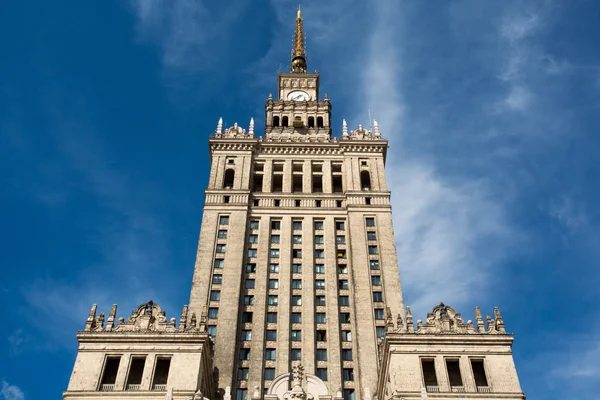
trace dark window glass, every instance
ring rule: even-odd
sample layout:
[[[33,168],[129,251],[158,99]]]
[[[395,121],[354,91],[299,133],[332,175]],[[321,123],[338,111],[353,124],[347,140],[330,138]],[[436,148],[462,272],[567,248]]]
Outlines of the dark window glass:
[[[323,381],[327,381],[328,379],[327,368],[318,368],[317,367],[316,372],[317,377]]]
[[[485,373],[484,362],[483,360],[471,360],[471,364],[475,380],[476,386],[479,387],[487,387],[488,385],[487,378]]]
[[[461,373],[458,360],[446,360],[446,364],[449,378],[450,386],[455,387],[461,387],[463,386]]]
[[[434,360],[430,359],[423,359],[421,360],[423,375],[425,386],[438,386],[437,379],[435,368]]]
[[[114,385],[116,381],[116,378],[120,361],[120,356],[116,356],[114,357],[107,357],[104,368],[103,377],[102,375],[101,385]]]
[[[167,383],[169,372],[171,360],[170,358],[158,358],[155,365],[154,375],[153,382],[153,388],[157,388],[158,385],[166,385]],[[165,390],[166,389],[160,389]]]

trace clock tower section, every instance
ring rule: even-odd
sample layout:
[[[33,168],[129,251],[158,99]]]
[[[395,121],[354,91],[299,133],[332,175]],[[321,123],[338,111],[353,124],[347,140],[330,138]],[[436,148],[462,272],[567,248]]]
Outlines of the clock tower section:
[[[319,72],[310,73],[306,72],[306,52],[302,18],[300,10],[298,10],[291,57],[290,72],[278,72],[278,90],[276,100],[270,94],[266,104],[266,114],[265,135],[266,139],[278,140],[285,139],[294,140],[307,139],[317,141],[325,141],[330,139],[331,133],[331,105],[326,94],[323,100],[319,100]]]

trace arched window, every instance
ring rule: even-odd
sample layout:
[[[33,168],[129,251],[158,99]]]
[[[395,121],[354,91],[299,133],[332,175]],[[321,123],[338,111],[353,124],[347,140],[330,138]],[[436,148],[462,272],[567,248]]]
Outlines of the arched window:
[[[317,116],[317,127],[324,127],[324,124],[323,117],[319,116],[318,118]]]
[[[310,116],[312,117],[308,117],[308,125],[309,129],[310,127],[314,127],[315,125],[315,121],[314,117]]]
[[[278,116],[274,116],[273,119],[273,127],[279,127],[280,119],[280,117]]]
[[[228,188],[233,188],[235,176],[235,171],[232,169],[227,169],[225,172],[224,178],[224,182],[223,187],[227,189]]]
[[[288,127],[289,121],[289,120],[288,116],[283,116],[282,121],[282,126],[284,127]]]
[[[360,172],[361,184],[361,189],[364,190],[370,190],[371,188],[371,184],[370,175],[368,171],[364,170]]]

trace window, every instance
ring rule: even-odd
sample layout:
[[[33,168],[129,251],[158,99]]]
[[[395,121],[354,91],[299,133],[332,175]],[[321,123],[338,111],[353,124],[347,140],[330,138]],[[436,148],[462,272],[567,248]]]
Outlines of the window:
[[[277,306],[278,304],[278,296],[276,295],[269,295],[268,298],[268,305],[273,306]]]
[[[216,253],[225,253],[226,251],[226,245],[224,244],[217,244],[216,249]]]
[[[279,207],[280,205],[280,201],[282,200],[276,199],[274,201],[274,205],[275,207]]]
[[[376,329],[376,337],[379,338],[383,338],[385,335],[385,327],[381,326],[377,326]]]
[[[370,255],[376,255],[378,254],[378,250],[377,246],[368,246],[368,251]]]
[[[353,369],[351,368],[344,368],[343,371],[343,380],[346,381],[354,381],[354,376]]]
[[[270,323],[277,323],[277,313],[275,312],[268,312],[267,315],[267,322]]]
[[[152,386],[154,390],[166,390],[166,386],[168,379],[169,371],[170,367],[171,359],[167,357],[159,357],[156,361],[153,380],[153,384]]]
[[[461,374],[458,360],[446,360],[446,364],[448,373],[449,381],[451,387],[462,387],[463,385],[462,378]]]
[[[212,283],[215,284],[222,284],[222,275],[214,274],[212,277]]]
[[[290,353],[290,357],[292,361],[296,361],[301,360],[301,349],[291,349]]]
[[[275,368],[265,368],[264,373],[264,380],[270,381],[274,379],[275,377]]]
[[[336,237],[336,243],[339,244],[345,244],[345,236],[339,235],[337,236]]]
[[[372,231],[368,231],[370,232],[367,232],[367,239],[371,241],[377,240],[376,239],[376,232]]]
[[[312,178],[312,192],[315,193],[323,193],[322,176],[320,175],[313,175]],[[317,199],[317,203],[321,202]]]
[[[316,200],[315,203],[315,207],[320,208],[322,203],[321,200]]]
[[[267,330],[266,333],[265,337],[266,341],[276,341],[277,339],[277,331],[275,330]]]
[[[372,276],[371,277],[371,284],[374,286],[381,286],[381,277],[378,275],[374,275]]]
[[[246,311],[242,313],[242,323],[252,323],[253,319],[253,313],[251,312]]]
[[[302,280],[298,279],[293,279],[292,282],[292,289],[302,289]]]
[[[280,117],[278,116],[274,116],[273,119],[273,127],[279,127],[280,119]]]
[[[252,337],[252,331],[248,330],[242,330],[241,333],[241,340],[244,341],[251,341]]]
[[[293,244],[301,244],[302,242],[302,236],[300,235],[293,235]]]
[[[227,239],[227,232],[229,231],[225,230],[218,230],[218,239]]]
[[[258,230],[259,228],[259,221],[257,220],[252,220],[250,223],[250,229],[253,230]]]
[[[253,244],[258,243],[258,235],[256,235],[252,234],[254,235],[249,235],[248,239],[249,243]]]
[[[292,267],[292,273],[302,273],[302,265],[300,264],[293,264]]]
[[[380,269],[379,262],[378,260],[370,260],[370,269],[373,270],[378,270]]]
[[[279,264],[270,264],[269,267],[269,272],[274,273],[279,273]]]
[[[382,292],[373,292],[373,301],[376,302],[383,302],[383,299]]]
[[[254,305],[254,296],[252,295],[245,295],[244,298],[244,305]]]
[[[269,289],[278,289],[279,285],[278,284],[278,279],[269,279],[268,284]]]
[[[355,400],[355,393],[354,389],[344,389],[343,392],[343,399],[346,400]]]
[[[316,372],[317,377],[323,381],[327,381],[328,379],[327,372],[327,368],[318,368],[317,367]]]
[[[315,250],[314,254],[316,259],[323,259],[325,257],[324,252],[324,250]]]
[[[384,309],[380,308],[377,308],[375,309],[374,310],[375,319],[377,320],[384,320],[385,318],[385,316]]]
[[[300,249],[295,249],[293,250],[292,251],[292,257],[295,258],[302,258],[302,250]]]
[[[270,252],[270,256],[273,258],[279,258],[280,252],[280,250],[278,249],[271,249]]]
[[[247,389],[237,389],[236,392],[236,400],[247,400]]]
[[[345,361],[352,361],[353,359],[352,353],[352,349],[342,349],[341,356],[342,354],[342,360]]]
[[[214,268],[217,269],[222,269],[224,266],[224,259],[215,259],[214,262]]]
[[[325,272],[325,265],[323,264],[315,264],[315,273],[320,274],[324,274]]]
[[[337,250],[337,258],[340,259],[346,259],[346,251],[344,250]]]
[[[369,227],[375,227],[375,219],[373,218],[366,218],[366,226]]]
[[[344,231],[345,229],[345,222],[343,221],[336,221],[335,224],[336,230],[339,231]]]
[[[317,349],[316,352],[316,360],[319,361],[327,361],[327,349]]]
[[[335,193],[342,193],[343,191],[343,179],[341,175],[332,175],[332,192]]]
[[[367,205],[371,205],[371,197],[365,197],[365,204]]]
[[[211,290],[210,295],[210,301],[219,301],[220,299],[220,291],[218,290]]]
[[[317,127],[324,127],[324,121],[322,116],[318,116],[317,119]]]
[[[317,330],[316,333],[316,341],[319,342],[326,342],[327,335],[325,330]]]
[[[253,206],[258,207],[260,204],[260,200],[258,199],[254,199],[253,202]]]
[[[282,125],[283,127],[287,127],[289,123],[289,117],[287,116],[283,116],[282,121]]]
[[[316,281],[315,279],[315,288],[318,289],[325,289],[325,281],[321,279],[317,279]]]
[[[292,192],[298,193],[303,191],[303,178],[302,174],[294,174],[292,178]],[[294,166],[294,170],[295,168],[297,166]]]
[[[216,336],[216,326],[214,325],[208,325],[207,328],[207,332],[209,336]]]
[[[471,365],[473,372],[475,381],[477,388],[483,387],[487,387],[488,383],[485,371],[484,364],[484,360],[477,360],[471,359]]]
[[[346,313],[344,312],[345,313],[340,313],[340,323],[350,323],[351,319],[350,318],[350,313]]]
[[[302,221],[293,221],[292,226],[294,231],[295,230],[301,230],[302,228]]]
[[[291,299],[291,305],[294,306],[301,306],[302,304],[302,297],[299,295],[293,295]]]
[[[318,306],[324,306],[326,305],[325,300],[325,296],[321,295],[319,295],[315,297],[315,305]]]
[[[364,190],[370,190],[371,188],[371,184],[370,175],[368,171],[364,170],[362,170],[360,174],[361,184],[361,189]]]
[[[326,314],[324,313],[316,313],[316,319],[315,317],[316,323],[321,324],[326,323]]]
[[[247,254],[248,258],[256,258],[257,256],[257,249],[248,249],[248,250]]]
[[[295,200],[295,207],[301,207],[301,200]]]
[[[119,364],[120,366],[120,356],[108,356],[106,360],[103,373],[101,382],[101,386],[108,385],[115,385]]]
[[[348,268],[346,264],[339,264],[337,270],[338,270],[338,274],[347,274],[348,272]]]
[[[238,371],[238,380],[247,380],[248,378],[249,368],[239,368]]]
[[[248,263],[246,266],[246,272],[249,273],[255,273],[256,271],[256,264],[254,263]]]
[[[245,288],[248,289],[254,289],[255,287],[255,280],[253,279],[246,279],[245,284]]]
[[[308,126],[309,128],[313,127],[313,129],[315,125],[315,121],[314,116],[310,116],[309,118],[308,116]]]
[[[250,360],[250,349],[245,348],[241,348],[239,354],[239,359],[242,360]]]
[[[315,241],[314,243],[317,244],[324,244],[324,239],[323,235],[318,235],[314,237]]]
[[[342,306],[349,306],[349,296],[339,296],[339,305]]]
[[[301,330],[292,330],[291,333],[291,341],[301,341]]]
[[[267,348],[265,351],[265,359],[268,360],[275,360],[276,358],[276,349],[272,348]]]
[[[271,229],[274,230],[280,230],[281,221],[271,221]]]
[[[302,323],[302,314],[298,312],[292,312],[291,315],[291,322],[294,323]]]
[[[436,373],[435,368],[434,359],[421,359],[422,369],[425,386],[438,386]]]
[[[342,200],[336,200],[336,206],[337,208],[341,208],[342,206]]]
[[[319,231],[324,229],[323,221],[315,221],[314,224],[314,230]]]
[[[341,331],[341,341],[344,342],[351,342],[352,340],[352,335],[351,331]]]
[[[219,310],[220,309],[211,307],[211,308],[208,309],[208,318],[210,319],[214,319],[218,318],[218,312]]]
[[[338,289],[341,290],[347,290],[349,289],[348,280],[339,280],[338,283]]]
[[[271,235],[271,243],[275,244],[279,244],[280,242],[280,235]]]
[[[228,225],[229,221],[229,217],[227,216],[220,216],[219,220],[219,224],[222,225]]]

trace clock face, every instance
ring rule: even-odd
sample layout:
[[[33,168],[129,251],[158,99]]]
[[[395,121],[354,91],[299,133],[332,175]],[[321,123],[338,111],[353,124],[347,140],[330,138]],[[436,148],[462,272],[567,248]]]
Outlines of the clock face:
[[[289,93],[287,97],[289,99],[287,100],[298,101],[308,101],[310,98],[309,94],[303,91],[302,91],[296,90],[298,91],[293,91]]]

